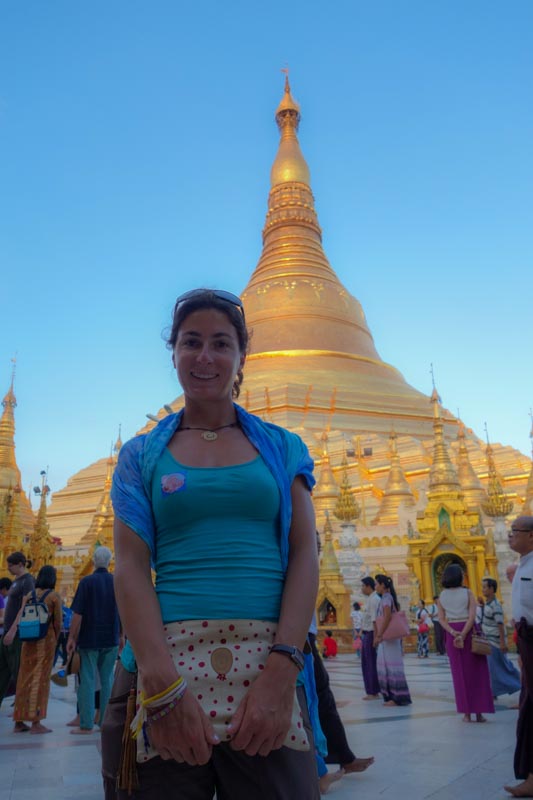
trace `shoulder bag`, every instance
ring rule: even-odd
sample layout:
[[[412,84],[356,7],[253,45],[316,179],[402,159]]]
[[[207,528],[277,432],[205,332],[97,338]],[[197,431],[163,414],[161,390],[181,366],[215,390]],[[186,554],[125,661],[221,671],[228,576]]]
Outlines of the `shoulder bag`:
[[[382,637],[384,641],[399,639],[409,635],[410,631],[409,621],[404,611],[395,611],[392,612],[389,624],[383,634],[382,632],[385,618],[383,616],[376,619],[376,626],[378,634]]]

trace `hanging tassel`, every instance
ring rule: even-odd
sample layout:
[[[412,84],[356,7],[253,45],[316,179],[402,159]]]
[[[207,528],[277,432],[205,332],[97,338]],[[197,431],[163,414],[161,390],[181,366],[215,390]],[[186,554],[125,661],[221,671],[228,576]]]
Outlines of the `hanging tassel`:
[[[134,790],[139,788],[136,759],[137,751],[137,745],[135,740],[133,739],[130,727],[135,715],[136,699],[136,684],[130,690],[127,703],[126,716],[122,738],[122,743],[117,782],[117,789],[127,791],[130,796]]]

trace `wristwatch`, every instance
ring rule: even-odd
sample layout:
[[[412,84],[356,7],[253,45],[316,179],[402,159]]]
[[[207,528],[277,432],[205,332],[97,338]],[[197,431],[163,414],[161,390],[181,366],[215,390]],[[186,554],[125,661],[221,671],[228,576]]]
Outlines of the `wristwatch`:
[[[303,670],[305,663],[305,658],[303,652],[295,646],[280,644],[273,644],[270,651],[272,653],[278,653],[291,659],[293,663],[297,666],[299,671]]]

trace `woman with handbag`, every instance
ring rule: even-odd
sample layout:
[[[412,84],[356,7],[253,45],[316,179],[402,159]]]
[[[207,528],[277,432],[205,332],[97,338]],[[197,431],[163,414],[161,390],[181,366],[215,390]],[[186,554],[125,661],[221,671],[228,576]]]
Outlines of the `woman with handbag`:
[[[489,670],[486,656],[475,652],[476,646],[476,637],[475,622],[477,603],[474,594],[467,588],[463,586],[464,574],[460,564],[450,564],[445,569],[442,578],[443,589],[438,598],[439,621],[446,633],[446,647],[451,669],[457,711],[463,714],[463,722],[471,722],[471,715],[476,714],[476,722],[482,723],[487,721],[483,714],[495,712],[490,682]]]
[[[177,298],[167,343],[184,395],[184,407],[177,413],[169,413],[149,433],[135,437],[122,447],[113,480],[112,498],[115,515],[115,592],[127,640],[101,730],[105,799],[131,797],[146,800],[211,800],[215,793],[220,797],[289,800],[296,796],[319,800],[319,787],[314,751],[300,679],[313,666],[302,653],[314,610],[318,580],[318,564],[314,516],[311,496],[313,463],[300,437],[248,413],[232,401],[239,395],[248,341],[243,305],[238,297],[225,291],[197,289]],[[134,732],[136,751],[132,756],[128,735],[116,793],[117,766],[113,754],[119,748],[125,719],[124,733]],[[129,726],[124,700],[134,683],[137,669],[137,713]]]
[[[431,618],[425,607],[425,600],[419,599],[418,604],[418,608],[416,612],[417,628],[417,658],[429,658],[429,625]]]
[[[376,591],[381,598],[377,613],[376,625],[377,631],[374,641],[377,651],[377,670],[380,689],[386,706],[401,706],[411,704],[411,699],[405,675],[403,659],[402,638],[407,633],[399,624],[401,613],[392,578],[379,573],[375,576],[376,584]],[[394,629],[395,638],[388,638],[387,629],[391,633],[391,624]]]

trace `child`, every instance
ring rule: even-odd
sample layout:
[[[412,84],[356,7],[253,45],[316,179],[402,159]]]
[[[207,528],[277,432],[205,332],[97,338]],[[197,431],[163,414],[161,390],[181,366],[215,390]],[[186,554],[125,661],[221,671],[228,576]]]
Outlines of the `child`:
[[[326,630],[326,636],[323,643],[323,658],[325,659],[337,656],[337,642],[333,637],[332,630]]]

